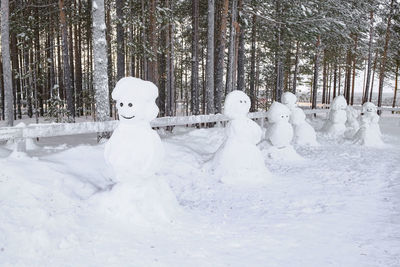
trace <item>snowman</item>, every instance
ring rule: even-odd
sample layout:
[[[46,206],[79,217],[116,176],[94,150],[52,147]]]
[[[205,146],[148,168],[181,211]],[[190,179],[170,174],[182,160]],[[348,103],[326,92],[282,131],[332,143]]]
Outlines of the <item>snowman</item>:
[[[271,175],[265,166],[262,154],[257,145],[261,141],[262,131],[259,125],[247,117],[251,105],[250,98],[242,91],[236,90],[229,93],[225,99],[224,114],[229,117],[230,121],[226,129],[226,137],[225,141],[217,151],[212,161],[213,168],[223,183],[234,185],[258,185],[266,183]]]
[[[267,154],[271,158],[279,160],[300,160],[301,158],[296,152],[291,145],[291,142],[293,138],[293,127],[289,122],[289,118],[291,113],[288,107],[278,102],[273,102],[273,103],[267,113],[267,117],[269,124],[268,128],[265,135],[266,140],[269,142],[270,146],[266,148]]]
[[[145,224],[152,222],[172,222],[180,209],[175,197],[166,181],[156,174],[162,163],[164,151],[159,135],[151,128],[150,123],[158,114],[158,108],[155,102],[158,95],[158,88],[151,82],[131,77],[125,77],[118,81],[112,93],[112,97],[116,102],[119,118],[119,124],[106,144],[104,154],[106,163],[113,168],[116,183],[110,192],[103,192],[95,197],[93,201],[99,205],[99,210],[109,212],[109,216],[114,216],[118,219],[134,223]]]
[[[116,102],[119,118],[119,124],[106,144],[104,153],[106,161],[114,169],[116,181],[131,181],[134,179],[141,179],[153,175],[157,171],[161,164],[164,151],[159,135],[150,127],[150,121],[156,117],[158,113],[158,108],[155,101],[158,95],[158,88],[151,82],[131,77],[126,77],[118,81],[115,88],[112,93],[112,97]]]
[[[310,124],[306,122],[306,117],[304,111],[298,107],[297,108],[296,101],[297,103],[297,98],[293,93],[289,92],[285,92],[282,96],[282,102],[285,106],[289,108],[290,112],[291,112],[289,122],[293,125],[294,131],[294,136],[293,140],[295,144],[302,145],[318,145],[316,138],[316,134],[314,128]]]
[[[324,128],[325,133],[329,136],[335,138],[343,136],[346,130],[346,128],[345,124],[347,120],[347,116],[346,111],[347,104],[346,99],[342,96],[344,95],[340,95],[336,97],[333,100],[330,108],[328,120],[326,122]]]
[[[346,128],[345,134],[343,135],[348,138],[352,138],[359,129],[360,125],[359,124],[358,118],[359,116],[359,112],[351,106],[347,106],[346,109],[347,120],[345,124]]]
[[[361,125],[355,136],[355,142],[362,145],[371,146],[381,146],[384,144],[381,138],[381,132],[379,126],[379,117],[377,114],[377,109],[374,104],[370,102],[365,102],[362,107],[362,112],[360,115],[360,119]]]

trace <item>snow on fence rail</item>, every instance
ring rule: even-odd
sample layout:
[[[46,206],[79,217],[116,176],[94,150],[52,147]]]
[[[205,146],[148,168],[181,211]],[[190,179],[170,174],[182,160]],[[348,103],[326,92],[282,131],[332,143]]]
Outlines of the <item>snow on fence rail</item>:
[[[113,120],[112,121],[96,122],[64,123],[32,124],[27,126],[23,125],[18,125],[14,127],[0,127],[0,141],[14,140],[17,145],[16,147],[17,151],[25,151],[25,139],[29,138],[46,137],[92,133],[101,132],[112,132],[116,127],[119,121]],[[212,114],[210,115],[198,115],[175,117],[163,117],[154,119],[151,123],[151,127],[162,127],[175,126],[192,125],[216,122],[225,122],[229,120],[225,115],[219,114]],[[261,120],[260,122],[263,126],[266,111],[249,113],[249,117],[252,119]],[[304,111],[306,115],[315,114],[327,113],[330,109],[305,109]],[[400,108],[382,108],[382,110],[389,111],[400,111]]]

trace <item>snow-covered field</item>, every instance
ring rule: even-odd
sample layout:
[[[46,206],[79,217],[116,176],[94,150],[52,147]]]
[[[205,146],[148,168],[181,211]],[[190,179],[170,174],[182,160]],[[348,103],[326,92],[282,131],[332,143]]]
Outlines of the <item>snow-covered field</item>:
[[[295,147],[304,160],[282,162],[266,159],[266,165],[274,175],[273,181],[266,186],[254,188],[227,186],[210,173],[207,162],[222,142],[223,128],[195,129],[174,128],[174,134],[161,133],[167,156],[159,176],[167,180],[183,209],[182,215],[173,223],[141,225],[130,223],[128,215],[93,208],[93,197],[109,189],[111,175],[104,162],[103,156],[104,144],[97,145],[95,135],[85,135],[42,139],[27,155],[11,155],[7,146],[0,146],[0,266],[291,266],[364,266],[400,267],[400,115],[385,114],[380,123],[386,148],[370,148],[352,144],[348,141],[337,143],[317,135],[321,146],[310,148]],[[323,126],[320,119],[312,123],[317,128]]]

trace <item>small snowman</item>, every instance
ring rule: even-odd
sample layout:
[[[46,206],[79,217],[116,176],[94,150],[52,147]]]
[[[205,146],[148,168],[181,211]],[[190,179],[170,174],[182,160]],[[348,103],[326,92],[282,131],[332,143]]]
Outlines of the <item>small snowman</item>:
[[[125,77],[118,81],[115,88],[112,93],[112,97],[116,102],[119,118],[119,123],[105,147],[105,161],[111,165],[116,175],[116,180],[119,181],[138,179],[153,175],[158,169],[161,164],[164,152],[160,137],[150,126],[150,121],[156,117],[158,113],[158,108],[155,101],[158,95],[158,88],[151,82],[131,77]]]
[[[306,117],[304,111],[296,105],[297,97],[293,93],[289,92],[285,92],[282,96],[282,102],[285,106],[289,108],[290,112],[291,112],[289,122],[293,125],[294,131],[294,136],[293,140],[295,144],[302,145],[318,145],[316,138],[316,134],[314,128],[306,121]]]
[[[360,126],[359,123],[358,119],[359,115],[359,112],[351,106],[347,106],[346,108],[347,120],[345,124],[346,126],[345,137],[350,138],[352,138],[357,131],[358,131]]]
[[[342,96],[344,95],[340,95],[336,97],[335,97],[331,105],[328,117],[328,119],[325,124],[324,129],[325,133],[329,136],[335,138],[339,137],[343,137],[344,134],[346,130],[346,126],[345,124],[347,120],[347,115],[346,110],[347,104],[346,99]]]
[[[112,188],[111,192],[104,192],[98,195],[93,201],[100,205],[100,210],[110,211],[110,215],[122,220],[127,220],[134,223],[145,224],[152,222],[172,222],[180,209],[174,194],[164,179],[156,174],[163,161],[164,151],[160,137],[151,127],[150,123],[157,115],[159,110],[155,102],[158,95],[158,88],[151,82],[131,77],[125,77],[118,81],[112,93],[112,97],[116,102],[119,118],[119,124],[106,144],[104,154],[106,163],[110,165],[114,171],[116,184]]]
[[[289,118],[291,113],[288,107],[278,102],[273,102],[273,103],[267,113],[268,124],[269,126],[266,132],[265,137],[266,139],[272,146],[266,150],[269,157],[280,160],[297,160],[302,159],[296,152],[291,145],[291,142],[293,138],[293,127],[289,122]]]
[[[229,117],[230,121],[226,129],[226,139],[216,153],[212,161],[213,168],[220,177],[223,183],[234,185],[257,185],[266,183],[271,175],[265,166],[262,154],[257,145],[261,141],[262,131],[259,125],[247,117],[250,107],[250,98],[242,91],[236,90],[229,93],[225,99],[224,114]]]
[[[379,126],[379,117],[377,113],[377,109],[375,105],[370,102],[365,102],[362,107],[362,112],[360,115],[360,121],[361,123],[360,128],[355,135],[355,142],[362,145],[371,146],[382,146],[384,143],[381,138],[381,132]]]

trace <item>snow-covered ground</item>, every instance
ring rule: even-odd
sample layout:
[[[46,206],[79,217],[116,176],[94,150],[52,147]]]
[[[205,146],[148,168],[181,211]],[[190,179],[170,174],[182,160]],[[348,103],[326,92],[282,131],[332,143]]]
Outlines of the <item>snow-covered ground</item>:
[[[352,144],[348,141],[337,143],[318,134],[320,146],[312,148],[295,148],[305,161],[280,162],[266,159],[266,164],[275,179],[266,186],[254,188],[227,186],[210,173],[208,161],[222,142],[223,128],[195,129],[174,128],[174,134],[161,133],[167,156],[164,166],[159,174],[168,181],[183,209],[181,216],[172,224],[137,225],[130,223],[127,215],[93,208],[93,198],[111,187],[111,175],[104,162],[103,156],[104,144],[97,145],[95,135],[85,135],[42,139],[27,155],[11,155],[7,146],[0,146],[0,266],[291,266],[376,266],[389,267],[400,266],[400,115],[385,114],[380,123],[387,147],[381,148],[370,148]],[[312,122],[316,128],[323,126],[320,119]]]

